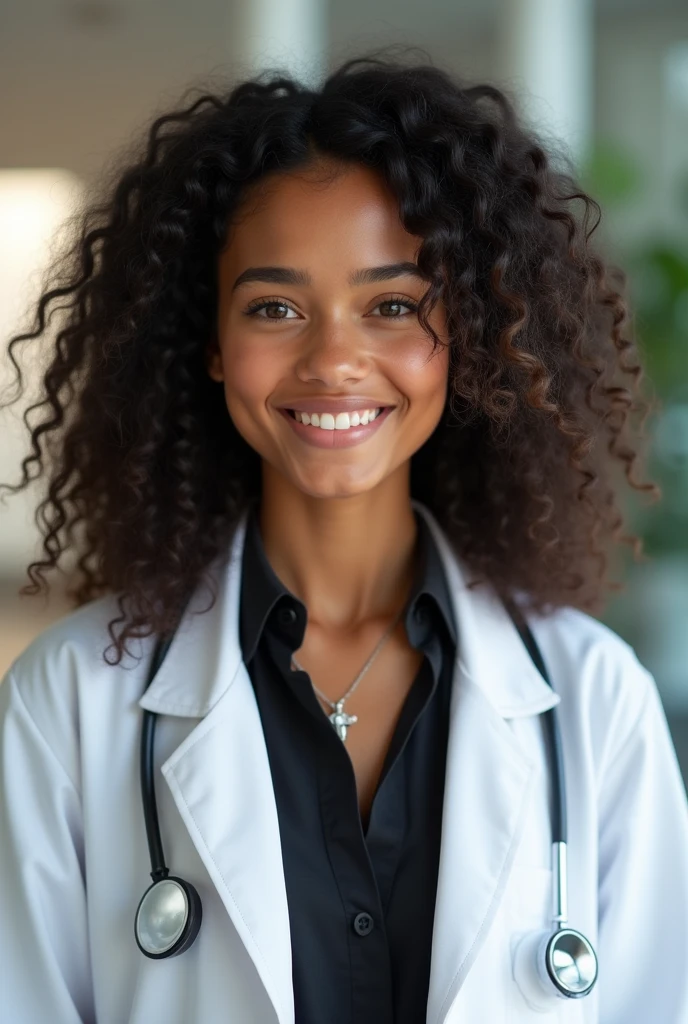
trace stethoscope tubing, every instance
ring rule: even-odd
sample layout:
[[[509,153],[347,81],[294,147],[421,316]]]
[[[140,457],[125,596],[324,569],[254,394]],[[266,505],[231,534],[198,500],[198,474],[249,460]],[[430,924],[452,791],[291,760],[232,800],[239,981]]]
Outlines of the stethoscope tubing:
[[[551,830],[553,843],[566,844],[567,840],[566,790],[563,757],[563,747],[556,710],[553,706],[543,714],[552,780],[553,800]],[[547,684],[554,689],[541,652],[530,628],[510,601],[504,601],[505,605],[533,662]]]
[[[135,924],[136,941],[143,954],[154,959],[177,955],[190,947],[198,933],[202,918],[200,895],[190,883],[170,875],[165,861],[160,831],[154,777],[154,743],[157,714],[144,709],[140,753],[140,775],[143,812],[151,865],[152,884],[139,902]],[[552,784],[552,806],[551,811],[553,899],[552,914],[553,932],[531,936],[538,944],[535,959],[541,980],[547,990],[561,997],[580,998],[588,994],[597,980],[597,958],[591,943],[579,932],[567,927],[567,836],[566,793],[562,743],[556,709],[552,707],[543,714]],[[541,653],[530,628],[514,603],[506,598],[504,604],[534,664],[550,688],[554,689]],[[146,690],[154,679],[174,637],[173,632],[157,639],[150,666]],[[532,949],[528,948],[527,960],[532,960]],[[541,998],[542,991],[532,998]]]
[[[156,882],[168,876],[169,872],[165,862],[160,830],[155,785],[154,758],[154,740],[158,714],[144,709],[142,726],[140,752],[140,778],[143,812],[151,864],[151,878]],[[173,638],[173,634],[158,640],[151,663],[146,689],[149,687],[165,657]]]

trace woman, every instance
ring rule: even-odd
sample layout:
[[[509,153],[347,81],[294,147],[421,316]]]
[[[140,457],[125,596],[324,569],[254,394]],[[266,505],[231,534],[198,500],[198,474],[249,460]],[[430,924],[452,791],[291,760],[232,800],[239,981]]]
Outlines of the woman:
[[[50,307],[65,307],[24,480],[47,461],[43,435],[55,440],[48,493],[40,508],[46,557],[28,567],[34,584],[79,542],[77,610],[38,637],[12,666],[2,687],[2,901],[0,949],[8,1021],[341,1024],[562,1021],[637,1024],[688,1021],[688,829],[685,795],[654,682],[625,643],[591,617],[606,587],[605,550],[621,530],[612,480],[618,465],[637,490],[633,419],[640,368],[623,330],[626,305],[589,242],[591,201],[521,124],[504,95],[490,86],[468,87],[435,68],[371,57],[347,62],[316,93],[283,76],[249,81],[154,122],[142,156],[116,174],[101,205],[92,207],[60,283],[41,298],[36,326],[12,344],[44,334]],[[552,933],[554,775],[544,722],[557,707],[569,822],[569,925],[588,940],[570,999],[537,966],[532,936]],[[138,784],[142,719],[157,723],[152,756],[162,847],[158,864],[152,823],[153,878],[181,899],[179,920],[146,896],[150,858]]]

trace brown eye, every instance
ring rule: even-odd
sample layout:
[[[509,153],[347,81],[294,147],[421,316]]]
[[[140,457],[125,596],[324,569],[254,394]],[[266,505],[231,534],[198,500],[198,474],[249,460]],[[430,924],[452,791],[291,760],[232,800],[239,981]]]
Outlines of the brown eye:
[[[400,297],[396,297],[381,301],[376,308],[388,310],[382,314],[382,318],[391,319],[400,319],[415,313],[418,307],[409,300],[404,299]],[[407,309],[410,312],[400,312]]]
[[[279,314],[269,313],[267,318],[274,319],[282,319],[286,317],[288,313],[288,308],[285,304],[277,303],[271,303],[263,307],[266,311],[270,310],[274,311],[279,310]]]
[[[245,311],[245,315],[250,316],[255,316],[259,319],[274,320],[292,319],[295,317],[288,317],[288,311],[293,311],[291,306],[281,300],[262,300],[254,304],[250,304]],[[280,310],[278,315],[273,315],[257,316],[261,310]]]

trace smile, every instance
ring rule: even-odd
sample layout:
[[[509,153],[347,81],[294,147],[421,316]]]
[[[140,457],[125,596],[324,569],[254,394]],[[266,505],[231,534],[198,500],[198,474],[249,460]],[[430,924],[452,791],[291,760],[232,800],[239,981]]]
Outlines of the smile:
[[[362,443],[371,437],[387,419],[394,407],[390,406],[334,413],[326,412],[306,412],[284,408],[279,410],[296,435],[304,442],[315,447],[330,448],[350,447]]]
[[[335,415],[328,412],[314,413],[310,414],[296,410],[289,410],[296,420],[323,430],[346,430],[361,425],[366,425],[374,420],[382,411],[382,407],[362,410],[356,410],[351,413],[345,412],[340,412]]]

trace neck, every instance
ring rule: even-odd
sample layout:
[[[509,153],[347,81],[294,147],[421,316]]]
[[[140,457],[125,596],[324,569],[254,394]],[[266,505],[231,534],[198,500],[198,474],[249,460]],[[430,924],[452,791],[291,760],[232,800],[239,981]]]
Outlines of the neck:
[[[263,484],[259,518],[265,552],[272,567],[285,586],[307,606],[310,621],[325,627],[350,628],[370,618],[393,616],[410,588],[413,572],[413,557],[417,530],[410,497],[409,466],[407,462],[371,491],[345,498],[315,498],[300,491],[265,463],[263,467]]]

